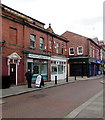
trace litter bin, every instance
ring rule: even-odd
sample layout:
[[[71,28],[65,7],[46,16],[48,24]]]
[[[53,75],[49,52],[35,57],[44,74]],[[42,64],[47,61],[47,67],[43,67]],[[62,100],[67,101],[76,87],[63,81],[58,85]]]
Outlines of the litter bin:
[[[10,76],[2,76],[2,89],[9,88],[10,86]]]

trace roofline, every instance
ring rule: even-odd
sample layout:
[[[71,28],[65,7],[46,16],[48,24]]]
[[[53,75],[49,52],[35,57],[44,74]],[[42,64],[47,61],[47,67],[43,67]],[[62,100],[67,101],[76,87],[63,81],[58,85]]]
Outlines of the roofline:
[[[100,49],[101,47],[101,46],[94,42],[91,38],[88,38],[86,39],[90,41],[99,47]]]
[[[69,42],[65,37],[58,35],[54,33],[51,33],[45,30],[44,28],[38,28],[34,26],[30,25],[27,23],[29,26],[34,27],[35,27],[35,28],[47,33],[47,34],[50,33],[49,34],[62,40],[62,41]],[[45,25],[45,24],[35,19],[33,19],[33,18],[26,15],[20,12],[18,12],[18,11],[11,8],[3,4],[1,4],[1,7],[5,7],[9,9],[22,15],[36,21],[44,25]],[[39,25],[39,27],[40,27],[40,26]]]
[[[22,15],[31,19],[36,21],[37,22],[41,23],[41,24],[45,25],[45,23],[43,23],[31,17],[20,12],[16,10],[14,10],[14,9],[3,4],[1,4],[1,7],[5,7],[9,9]]]
[[[67,30],[67,31],[62,34],[62,35],[66,33],[67,32],[77,35],[81,37],[87,38],[89,38],[82,35],[72,32],[71,32]]]

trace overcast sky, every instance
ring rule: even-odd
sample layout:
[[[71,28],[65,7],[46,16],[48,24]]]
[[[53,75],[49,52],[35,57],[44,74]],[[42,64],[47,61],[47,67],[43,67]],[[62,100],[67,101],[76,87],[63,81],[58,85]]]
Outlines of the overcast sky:
[[[97,37],[98,37],[99,40],[103,40],[103,4],[104,0],[1,0],[2,3],[29,16],[33,17],[33,18],[42,22],[46,24],[45,27],[46,29],[49,25],[50,22],[55,33],[59,35],[63,34],[65,31],[69,31],[85,36],[90,38]]]

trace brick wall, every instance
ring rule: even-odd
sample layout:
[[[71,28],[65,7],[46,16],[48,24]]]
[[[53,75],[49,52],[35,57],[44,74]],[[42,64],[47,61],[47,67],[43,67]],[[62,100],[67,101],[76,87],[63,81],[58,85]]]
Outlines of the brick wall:
[[[67,31],[63,34],[61,35],[67,38],[68,41],[69,39],[69,42],[67,44],[67,52],[68,50],[67,54],[69,55],[69,48],[73,47],[74,49],[74,56],[70,56],[70,57],[74,57],[75,55],[75,57],[80,55],[77,54],[77,48],[80,46],[84,47],[83,48],[83,52],[82,56],[86,57],[87,55],[88,57],[88,42],[86,37],[80,35]]]

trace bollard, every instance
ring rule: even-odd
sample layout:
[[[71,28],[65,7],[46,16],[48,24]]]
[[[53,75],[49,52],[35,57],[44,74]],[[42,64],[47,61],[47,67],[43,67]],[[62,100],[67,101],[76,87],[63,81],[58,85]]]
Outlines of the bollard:
[[[66,77],[66,82],[68,82],[68,74]]]
[[[76,81],[76,77],[75,75],[75,79]]]
[[[55,76],[55,84],[57,84],[57,76]]]

